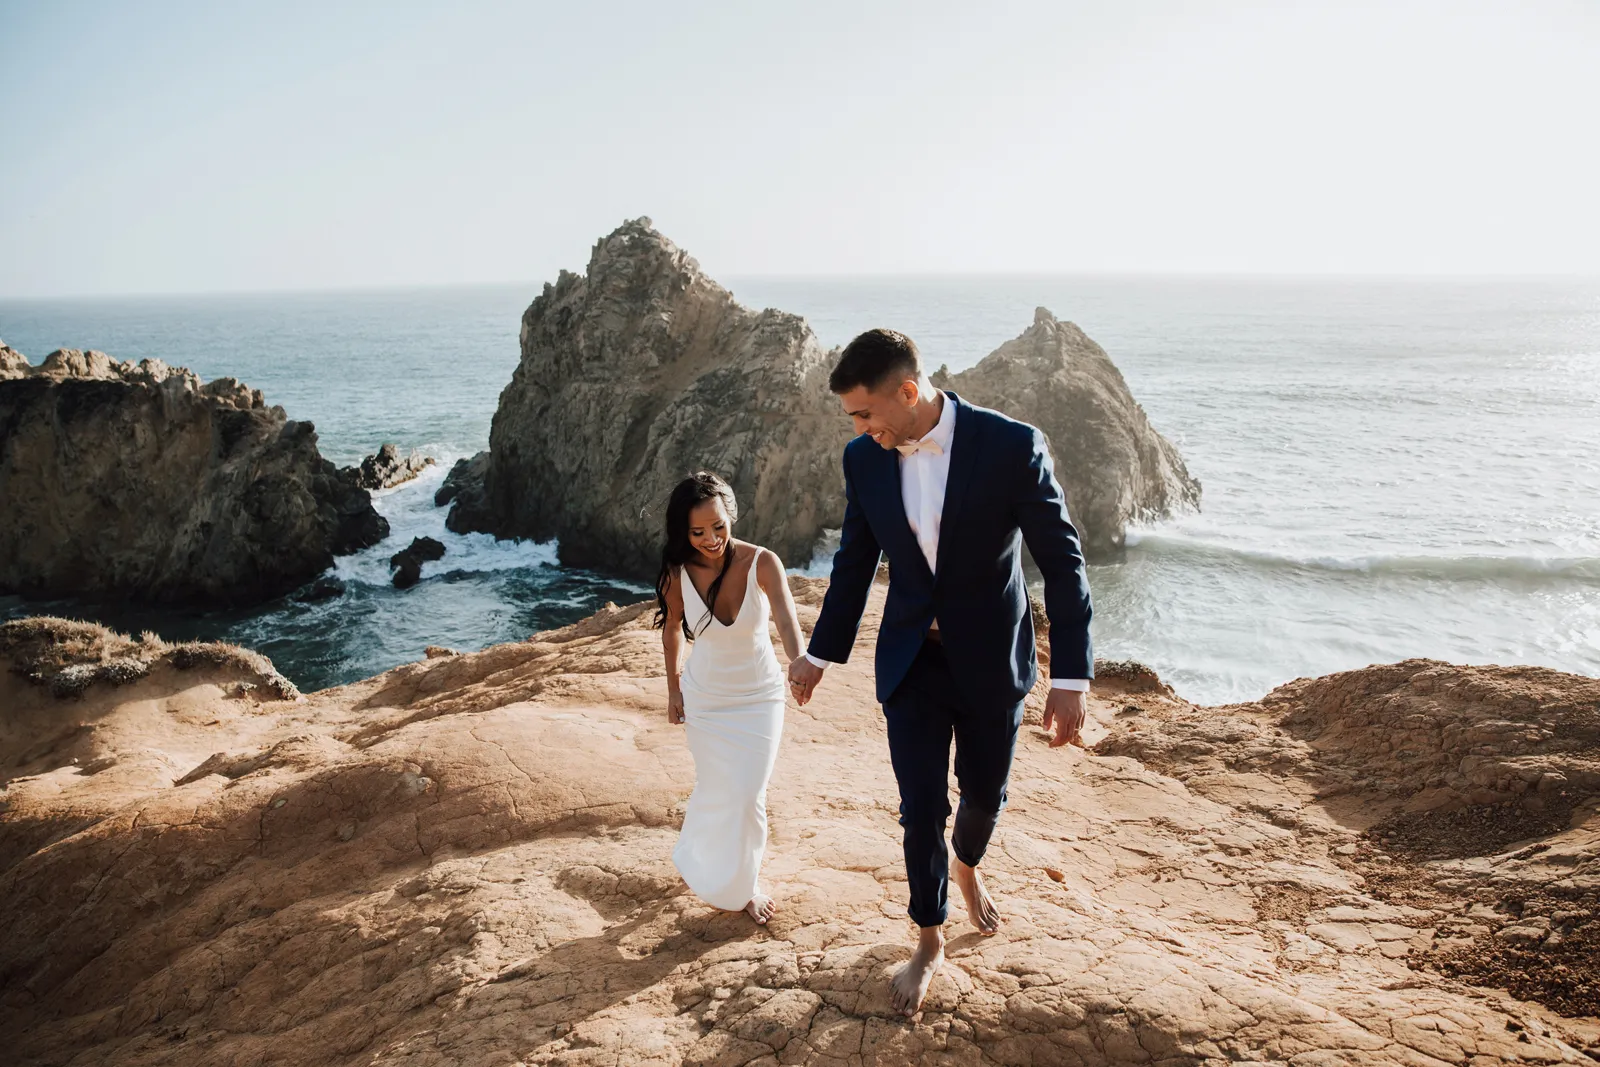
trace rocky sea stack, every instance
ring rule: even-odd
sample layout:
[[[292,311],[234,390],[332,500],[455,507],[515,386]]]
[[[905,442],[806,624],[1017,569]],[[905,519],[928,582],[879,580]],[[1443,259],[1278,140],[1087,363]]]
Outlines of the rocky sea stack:
[[[842,521],[841,450],[852,430],[825,382],[837,354],[823,350],[802,318],[782,311],[746,309],[646,220],[638,218],[596,244],[585,276],[565,272],[536,299],[523,318],[520,364],[500,398],[487,452],[457,463],[435,499],[454,504],[447,524],[458,532],[486,531],[501,537],[560,538],[562,562],[647,579],[655,576],[663,503],[673,484],[696,469],[711,469],[729,479],[741,503],[740,536],[771,546],[792,566],[808,562],[824,532]],[[1199,488],[1173,446],[1156,432],[1105,352],[1078,329],[1041,309],[1031,328],[964,373],[939,379],[972,400],[1039,426],[1051,441],[1063,485],[1091,560],[1115,559],[1129,523],[1198,505]]]
[[[373,491],[391,488],[413,480],[436,461],[431,456],[427,456],[414,449],[406,456],[401,456],[397,446],[392,443],[384,443],[377,453],[365,458],[358,468],[360,487]]]
[[[953,375],[941,368],[933,382],[973,401],[1039,427],[1048,439],[1071,514],[1080,531],[1089,559],[1113,559],[1122,551],[1127,526],[1199,506],[1201,484],[1190,475],[1176,448],[1154,429],[1106,352],[1073,323],[1059,321],[1048,309],[1037,308],[1033,325],[966,371]]]
[[[757,312],[741,306],[647,220],[638,218],[596,243],[585,276],[565,272],[537,298],[522,319],[520,364],[499,400],[480,489],[462,484],[448,523],[457,532],[486,531],[502,537],[559,538],[562,562],[652,579],[659,563],[663,502],[674,483],[701,468],[726,477],[740,500],[739,536],[767,545],[793,566],[806,563],[823,528],[839,526],[844,508],[839,453],[851,432],[826,387],[830,359],[802,318],[773,309]]]
[[[250,604],[286,593],[319,575],[338,556],[374,544],[389,533],[353,468],[339,469],[320,455],[313,424],[289,420],[281,407],[267,406],[261,393],[227,377],[204,383],[192,372],[153,360],[121,363],[98,351],[57,350],[34,368],[20,352],[0,347],[0,591],[39,597],[67,596],[201,604]]]

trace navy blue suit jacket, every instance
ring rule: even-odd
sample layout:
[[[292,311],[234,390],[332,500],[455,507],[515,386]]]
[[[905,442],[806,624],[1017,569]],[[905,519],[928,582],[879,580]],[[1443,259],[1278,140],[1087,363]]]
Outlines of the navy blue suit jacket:
[[[957,408],[949,474],[941,522],[936,572],[931,572],[906,516],[901,493],[899,454],[862,435],[844,448],[846,511],[830,583],[808,650],[819,659],[840,663],[848,661],[881,554],[890,558],[890,582],[875,659],[877,700],[886,702],[906,675],[936,617],[947,658],[964,700],[976,708],[1013,706],[1032,688],[1037,676],[1034,629],[1021,564],[1021,544],[1025,541],[1044,578],[1052,678],[1092,679],[1091,602],[1079,537],[1069,517],[1043,434],[1034,427],[944,393]]]

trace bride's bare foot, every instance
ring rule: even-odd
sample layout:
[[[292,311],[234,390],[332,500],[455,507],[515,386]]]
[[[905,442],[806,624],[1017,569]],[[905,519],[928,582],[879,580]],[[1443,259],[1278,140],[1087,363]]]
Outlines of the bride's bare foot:
[[[921,1008],[932,980],[942,965],[944,940],[942,927],[925,927],[920,930],[918,945],[912,957],[892,978],[892,1003],[894,1010],[908,1017],[915,1015]]]
[[[773,899],[758,892],[748,903],[744,910],[756,923],[765,925],[776,912],[776,905]]]
[[[1000,912],[988,894],[978,869],[967,865],[958,858],[952,856],[950,870],[951,876],[962,892],[969,918],[982,936],[992,936],[997,932],[1000,924]]]

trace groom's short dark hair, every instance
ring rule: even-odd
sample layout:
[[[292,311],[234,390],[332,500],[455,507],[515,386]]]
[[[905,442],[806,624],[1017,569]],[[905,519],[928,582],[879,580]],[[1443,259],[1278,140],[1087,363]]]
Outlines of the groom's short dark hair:
[[[841,395],[860,385],[874,391],[890,381],[921,380],[922,366],[917,346],[908,336],[893,330],[878,328],[861,333],[845,347],[829,378],[829,388],[835,395]]]

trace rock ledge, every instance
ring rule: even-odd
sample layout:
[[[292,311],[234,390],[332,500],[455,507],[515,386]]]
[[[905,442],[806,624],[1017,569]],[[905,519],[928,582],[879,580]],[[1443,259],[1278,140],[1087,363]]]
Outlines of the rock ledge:
[[[646,604],[606,609],[570,627],[471,654],[445,651],[354,685],[284,702],[237,689],[257,676],[233,660],[92,688],[68,703],[18,676],[0,649],[0,785],[0,1038],[22,1063],[396,1065],[906,1065],[1460,1065],[1593,1063],[1600,1054],[1600,809],[1592,780],[1598,681],[1546,671],[1408,662],[1294,684],[1257,703],[1202,710],[1177,699],[1136,663],[1108,669],[1091,696],[1088,751],[1047,748],[1039,723],[1045,685],[1029,696],[1008,808],[984,867],[1006,919],[993,939],[971,934],[955,901],[948,964],[916,1021],[892,1015],[886,989],[910,942],[895,795],[866,655],[832,668],[813,702],[789,713],[769,799],[771,838],[762,880],[781,907],[767,928],[699,904],[679,882],[669,858],[693,775],[682,731],[666,722],[659,638]],[[1508,790],[1498,826],[1523,818],[1521,841],[1462,833],[1481,810],[1469,790],[1534,773],[1566,782]],[[1403,821],[1432,777],[1461,794],[1436,825]],[[804,625],[813,623],[824,582],[793,579]],[[1474,745],[1495,750],[1483,774],[1447,765]],[[884,597],[877,587],[862,629],[863,648],[875,638]],[[1432,768],[1410,780],[1398,772],[1416,758]]]

